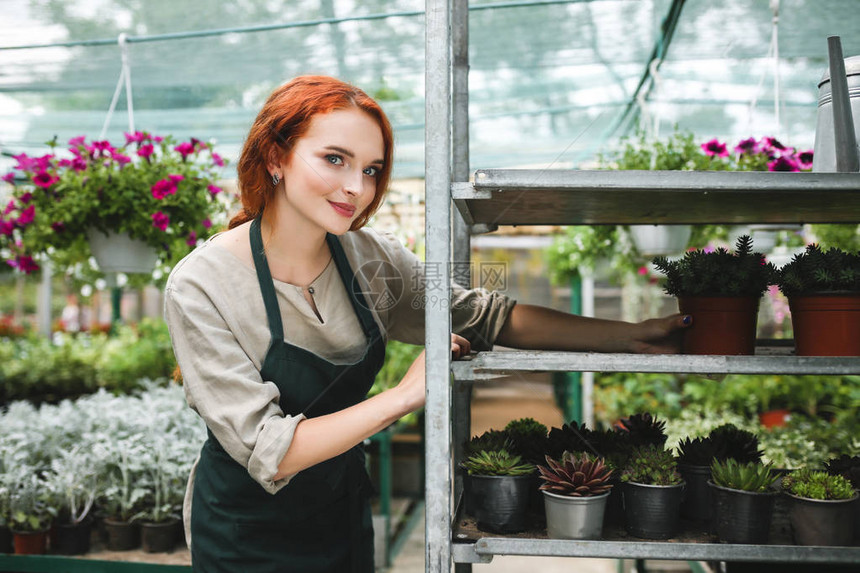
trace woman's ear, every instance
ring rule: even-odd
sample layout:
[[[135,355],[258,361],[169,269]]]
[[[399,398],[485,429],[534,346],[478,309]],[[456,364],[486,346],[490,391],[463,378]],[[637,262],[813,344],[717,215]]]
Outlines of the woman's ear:
[[[282,158],[280,157],[279,150],[274,148],[269,151],[266,164],[266,167],[270,175],[278,173],[277,174],[282,177],[282,170],[281,166],[282,162]]]

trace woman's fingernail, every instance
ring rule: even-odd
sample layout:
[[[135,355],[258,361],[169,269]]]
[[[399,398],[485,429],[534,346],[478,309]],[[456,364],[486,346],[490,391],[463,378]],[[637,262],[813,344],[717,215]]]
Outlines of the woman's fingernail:
[[[687,325],[691,324],[692,320],[692,318],[690,315],[686,315],[683,319],[683,324]]]

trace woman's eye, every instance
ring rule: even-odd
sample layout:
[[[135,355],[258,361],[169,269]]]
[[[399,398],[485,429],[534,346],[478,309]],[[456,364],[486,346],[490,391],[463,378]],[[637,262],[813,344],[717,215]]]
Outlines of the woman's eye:
[[[379,169],[376,167],[368,167],[363,170],[364,174],[368,176],[374,177],[375,176],[379,173]]]
[[[328,162],[334,165],[339,165],[343,164],[343,159],[341,156],[334,154],[329,154],[325,156],[325,158]]]

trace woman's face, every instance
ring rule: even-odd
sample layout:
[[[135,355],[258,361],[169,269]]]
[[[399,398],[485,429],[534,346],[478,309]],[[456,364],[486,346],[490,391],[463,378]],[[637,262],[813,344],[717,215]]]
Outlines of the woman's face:
[[[308,131],[296,143],[288,158],[276,168],[283,176],[284,194],[291,217],[295,215],[333,234],[340,235],[348,231],[354,221],[372,202],[376,193],[377,179],[382,169],[385,155],[381,129],[374,118],[358,108],[347,108],[315,116],[311,121]]]

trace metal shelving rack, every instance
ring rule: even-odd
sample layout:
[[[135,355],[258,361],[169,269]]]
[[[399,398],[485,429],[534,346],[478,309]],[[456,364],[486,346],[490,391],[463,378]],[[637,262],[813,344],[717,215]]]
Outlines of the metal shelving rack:
[[[469,436],[469,405],[472,385],[501,374],[520,371],[597,371],[729,373],[860,374],[860,358],[795,357],[780,348],[759,347],[755,356],[661,356],[560,352],[486,352],[452,364],[449,350],[451,321],[448,305],[453,268],[468,267],[449,263],[468,261],[469,234],[494,230],[498,225],[676,223],[767,223],[855,222],[860,212],[860,174],[664,172],[495,170],[477,171],[473,184],[468,181],[468,8],[466,0],[426,0],[426,115],[425,120],[426,262],[435,265],[436,280],[427,283],[426,332],[427,379],[426,430],[426,570],[431,573],[472,571],[471,563],[487,563],[495,555],[516,555],[685,560],[783,561],[814,563],[860,563],[860,547],[812,547],[788,545],[740,545],[703,542],[664,542],[621,540],[576,541],[515,537],[480,537],[474,540],[457,530],[460,516],[457,501],[462,488],[454,468],[460,444]]]

